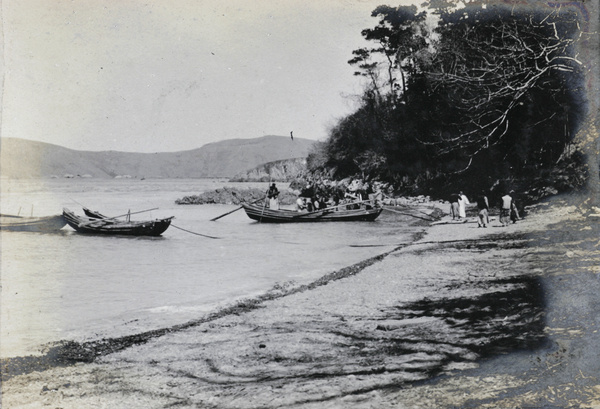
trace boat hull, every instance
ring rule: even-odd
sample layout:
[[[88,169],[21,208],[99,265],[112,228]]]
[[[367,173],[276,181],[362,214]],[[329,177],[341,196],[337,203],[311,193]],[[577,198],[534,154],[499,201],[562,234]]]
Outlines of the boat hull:
[[[106,220],[79,216],[64,208],[63,215],[67,224],[77,232],[86,234],[109,235],[140,236],[159,236],[167,230],[171,223],[172,217],[161,219],[142,221],[131,221],[127,222],[114,220]]]
[[[264,223],[297,223],[320,222],[340,222],[363,221],[373,221],[378,217],[382,210],[381,208],[365,208],[346,210],[329,210],[303,213],[290,210],[273,210],[259,206],[244,204],[243,207],[249,218]]]
[[[2,215],[0,218],[0,230],[5,231],[17,231],[38,232],[45,233],[60,231],[67,223],[63,215],[59,215],[43,217],[26,217]]]

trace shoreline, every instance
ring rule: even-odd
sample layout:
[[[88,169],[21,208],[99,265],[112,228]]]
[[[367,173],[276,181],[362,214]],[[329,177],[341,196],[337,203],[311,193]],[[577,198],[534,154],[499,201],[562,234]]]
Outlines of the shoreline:
[[[172,326],[119,337],[102,338],[98,340],[79,342],[69,340],[56,342],[54,346],[47,348],[47,352],[41,355],[31,355],[0,358],[1,377],[3,382],[16,376],[25,375],[33,372],[50,370],[54,368],[71,366],[80,363],[91,363],[103,356],[114,353],[133,346],[143,344],[153,339],[172,333],[190,328],[232,315],[244,314],[258,308],[266,301],[272,301],[296,293],[310,290],[337,280],[357,274],[365,268],[379,261],[394,250],[391,250],[330,273],[309,284],[303,285],[289,289],[272,290],[258,296],[239,300],[231,305],[219,309],[199,319]]]
[[[208,312],[202,317],[166,327],[143,330],[138,332],[114,336],[106,336],[92,340],[80,341],[65,339],[39,345],[41,353],[36,354],[7,356],[0,358],[0,372],[2,380],[7,380],[15,376],[52,368],[73,365],[79,362],[89,363],[102,356],[136,345],[140,344],[169,333],[178,331],[208,322],[228,315],[246,312],[258,307],[262,302],[279,298],[298,292],[309,290],[332,281],[357,273],[365,267],[380,259],[383,255],[380,253],[368,258],[326,274],[311,283],[300,285],[296,284],[291,289],[287,284],[283,288],[277,285],[267,290],[263,293],[237,299],[218,307],[213,312]],[[400,245],[409,245],[424,235],[426,230],[422,230],[412,234],[410,241]],[[438,202],[426,203],[421,210],[436,211]],[[394,245],[350,245],[350,247],[391,247]],[[419,216],[418,220],[410,224],[417,226],[424,226]]]
[[[280,407],[483,407],[520,407],[555,404],[560,393],[586,408],[600,403],[600,383],[594,374],[600,373],[595,352],[599,349],[597,308],[591,291],[587,298],[572,291],[597,289],[597,246],[593,240],[598,225],[590,227],[582,217],[574,217],[554,199],[551,205],[542,204],[530,217],[506,228],[477,229],[471,222],[427,227],[425,236],[333,273],[309,285],[288,290],[216,316],[143,341],[135,346],[105,355],[93,363],[84,363],[11,377],[3,382],[3,401],[11,407],[52,404],[67,408],[96,407],[100,404],[115,407]],[[468,296],[481,285],[505,286],[525,275],[535,277],[546,301],[542,340],[530,336],[530,347],[486,357],[468,355],[474,350],[454,341],[435,347],[438,351],[454,346],[448,353],[461,355],[454,363],[437,365],[435,353],[416,352],[411,362],[403,362],[388,346],[397,344],[396,332],[421,320],[416,312],[425,305],[416,303],[396,285],[399,274],[421,285],[419,270],[441,268],[449,285],[430,293],[436,307],[461,292]],[[587,315],[565,314],[560,311],[576,296],[592,303],[576,303]],[[553,223],[578,225],[578,229],[566,229],[572,236],[557,240],[555,231],[546,228]],[[417,363],[420,368],[430,365],[436,371],[431,379],[409,368]],[[398,297],[404,309],[414,308],[404,319],[398,316]],[[584,251],[568,249],[571,242],[580,247],[582,242],[589,244]],[[563,287],[566,280],[575,280],[573,289]],[[538,311],[532,310],[532,319],[539,324]],[[408,337],[402,340],[403,348],[410,348]],[[500,318],[496,324],[499,331],[505,323]],[[585,262],[590,271],[579,271]],[[566,254],[569,265],[559,259]]]

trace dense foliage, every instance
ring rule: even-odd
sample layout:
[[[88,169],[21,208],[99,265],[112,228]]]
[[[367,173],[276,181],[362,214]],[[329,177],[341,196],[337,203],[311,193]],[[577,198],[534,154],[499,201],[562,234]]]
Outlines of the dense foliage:
[[[574,51],[578,29],[577,15],[567,10],[532,10],[516,13],[511,8],[468,5],[456,10],[431,2],[429,16],[415,7],[377,7],[371,15],[380,20],[374,28],[362,30],[362,35],[374,47],[355,50],[349,63],[357,68],[356,75],[365,78],[366,82],[360,105],[352,114],[340,120],[330,131],[329,138],[311,158],[320,158],[309,163],[313,170],[326,169],[338,178],[356,175],[391,182],[402,191],[443,195],[446,189],[489,189],[499,180],[533,180],[560,167],[577,168],[578,155],[573,155],[572,139],[586,107],[582,85],[582,69]]]

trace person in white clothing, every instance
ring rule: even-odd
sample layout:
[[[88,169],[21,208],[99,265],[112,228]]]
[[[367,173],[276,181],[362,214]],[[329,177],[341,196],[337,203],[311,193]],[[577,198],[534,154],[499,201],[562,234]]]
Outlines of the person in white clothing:
[[[470,203],[468,199],[465,194],[461,191],[459,194],[458,204],[459,206],[459,219],[462,218],[466,218],[466,205]]]
[[[508,225],[510,221],[510,213],[512,206],[512,202],[513,202],[512,198],[508,192],[506,195],[502,196],[501,200],[502,202],[501,212],[500,217],[500,221],[503,227]]]

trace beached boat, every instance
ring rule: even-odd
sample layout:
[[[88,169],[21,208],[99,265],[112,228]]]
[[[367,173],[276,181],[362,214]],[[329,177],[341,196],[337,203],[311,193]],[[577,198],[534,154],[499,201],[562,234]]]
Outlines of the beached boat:
[[[103,217],[99,213],[91,211],[96,215],[94,217],[84,216],[79,216],[65,208],[63,211],[63,215],[68,225],[78,232],[89,234],[116,235],[141,236],[160,236],[170,225],[173,217],[143,221],[119,220],[116,218],[109,218]]]
[[[17,231],[40,232],[46,233],[51,232],[55,232],[63,228],[67,223],[63,216],[64,215],[59,215],[40,217],[25,217],[10,215],[0,215],[0,230],[7,231]]]
[[[271,210],[270,208],[251,204],[243,204],[242,206],[249,217],[262,223],[288,223],[311,222],[333,222],[338,221],[342,222],[355,221],[373,221],[378,217],[383,208],[375,207],[367,207],[363,206],[358,209],[346,209],[344,205],[337,208],[327,208],[322,210],[310,212],[299,212],[291,210]]]

